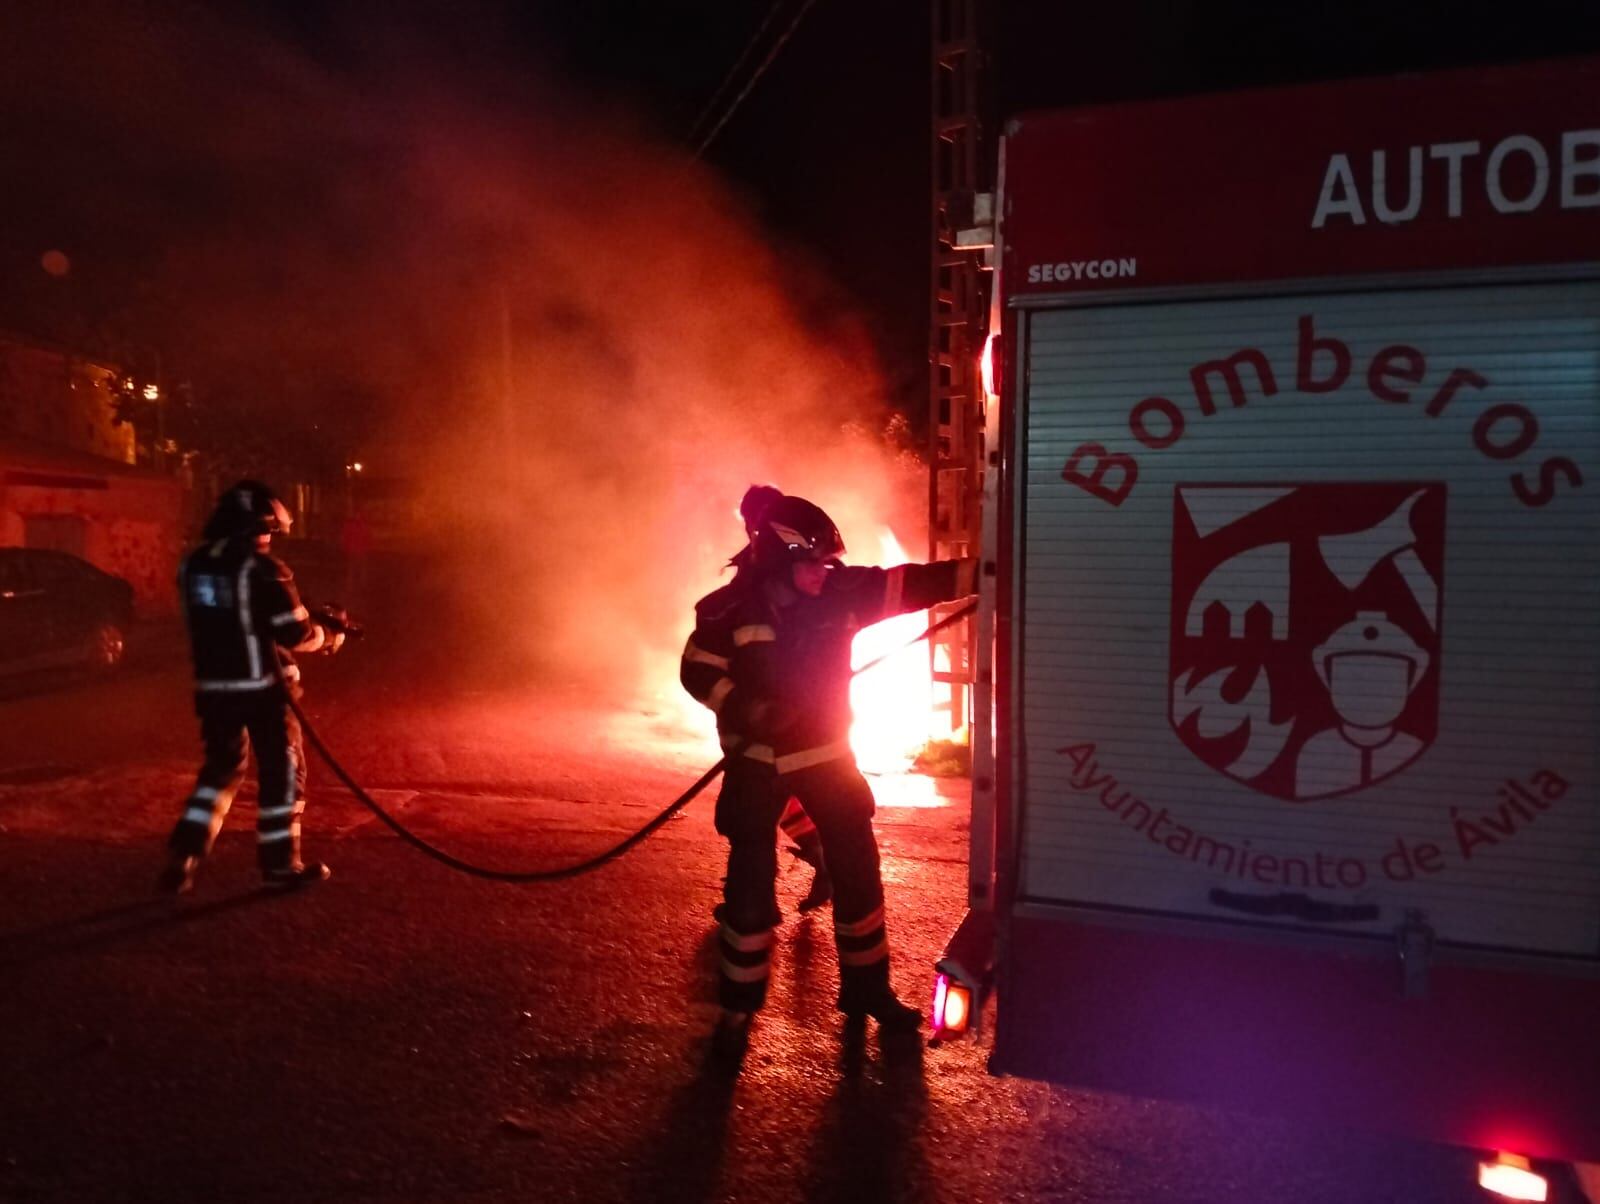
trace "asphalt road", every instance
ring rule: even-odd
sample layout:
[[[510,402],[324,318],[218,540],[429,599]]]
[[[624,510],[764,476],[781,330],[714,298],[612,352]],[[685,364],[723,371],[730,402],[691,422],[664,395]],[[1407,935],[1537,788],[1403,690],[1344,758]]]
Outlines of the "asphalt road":
[[[123,677],[0,698],[0,1198],[9,1201],[203,1201],[856,1200],[1267,1201],[1442,1204],[1480,1200],[1466,1151],[989,1076],[983,1042],[850,1046],[830,1005],[836,980],[828,917],[794,918],[805,867],[788,870],[772,998],[737,1077],[706,1060],[721,852],[705,799],[619,864],[555,886],[504,886],[457,875],[405,848],[316,767],[306,826],[306,853],[331,862],[334,879],[300,895],[267,898],[255,889],[250,797],[242,798],[193,897],[175,903],[151,897],[162,841],[188,787],[196,743],[175,632],[148,633]],[[511,868],[576,860],[639,826],[716,756],[708,741],[651,704],[603,699],[569,684],[451,683],[380,670],[375,648],[310,666],[311,712],[352,769],[410,824],[464,856]],[[962,909],[966,798],[960,784],[880,781],[880,812],[897,986],[907,998],[926,998],[931,964]]]

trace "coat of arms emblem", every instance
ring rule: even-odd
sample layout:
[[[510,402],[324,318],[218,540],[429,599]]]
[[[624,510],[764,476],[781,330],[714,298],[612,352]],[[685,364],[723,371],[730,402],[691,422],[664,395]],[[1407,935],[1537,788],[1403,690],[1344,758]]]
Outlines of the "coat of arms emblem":
[[[1436,481],[1290,484],[1184,484],[1175,489],[1168,719],[1183,742],[1205,764],[1253,789],[1292,802],[1357,792],[1395,774],[1419,757],[1437,735],[1440,635],[1446,488]]]

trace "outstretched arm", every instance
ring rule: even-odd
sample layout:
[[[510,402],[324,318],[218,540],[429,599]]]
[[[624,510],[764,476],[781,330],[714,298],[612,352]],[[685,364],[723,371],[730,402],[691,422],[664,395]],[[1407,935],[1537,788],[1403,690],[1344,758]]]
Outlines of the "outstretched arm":
[[[897,615],[926,609],[934,604],[963,598],[976,592],[977,561],[974,557],[921,564],[907,564],[888,569],[852,566],[837,569],[828,577],[828,593],[849,607],[857,625],[866,626]]]

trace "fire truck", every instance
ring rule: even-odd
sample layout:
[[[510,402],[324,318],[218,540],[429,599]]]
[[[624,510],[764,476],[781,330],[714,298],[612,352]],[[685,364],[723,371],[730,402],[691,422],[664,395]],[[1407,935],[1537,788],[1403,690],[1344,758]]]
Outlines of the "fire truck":
[[[1022,115],[1004,127],[994,208],[996,284],[985,370],[984,587],[978,620],[969,911],[937,969],[933,1025],[946,1038],[971,1024],[994,986],[993,1071],[1396,1132],[1483,1149],[1484,1184],[1513,1194],[1543,1190],[1527,1159],[1600,1161],[1600,136],[1600,59],[1574,59]]]

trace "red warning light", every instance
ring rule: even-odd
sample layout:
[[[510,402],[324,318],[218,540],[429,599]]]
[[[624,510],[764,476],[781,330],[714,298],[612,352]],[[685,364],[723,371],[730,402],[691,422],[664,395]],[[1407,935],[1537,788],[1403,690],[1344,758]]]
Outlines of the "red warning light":
[[[1505,1199],[1523,1201],[1544,1201],[1548,1199],[1548,1181],[1533,1170],[1527,1158],[1501,1151],[1492,1162],[1479,1162],[1479,1186]]]
[[[972,994],[968,987],[952,980],[949,975],[941,973],[936,976],[931,1021],[934,1037],[959,1035],[967,1030],[971,1017]]]

